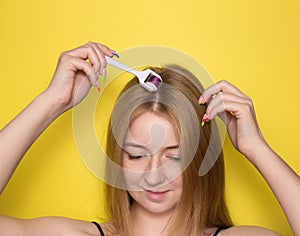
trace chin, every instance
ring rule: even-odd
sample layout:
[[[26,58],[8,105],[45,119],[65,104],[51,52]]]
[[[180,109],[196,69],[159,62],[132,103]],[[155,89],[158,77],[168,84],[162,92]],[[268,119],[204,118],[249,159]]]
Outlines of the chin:
[[[160,203],[156,203],[150,202],[152,203],[146,202],[148,203],[142,202],[135,202],[135,207],[138,208],[142,209],[148,213],[149,214],[158,215],[169,214],[173,214],[176,208],[176,205],[169,205]]]
[[[140,208],[140,207],[152,214],[162,214],[171,213],[175,210],[178,203],[180,199],[172,194],[172,192],[164,192],[156,193],[144,191],[142,192],[138,192],[130,193],[130,194],[134,200],[135,207]]]

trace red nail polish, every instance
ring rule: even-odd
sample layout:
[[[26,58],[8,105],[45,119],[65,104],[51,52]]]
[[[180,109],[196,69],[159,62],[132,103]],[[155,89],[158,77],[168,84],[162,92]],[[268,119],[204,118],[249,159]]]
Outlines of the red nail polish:
[[[201,126],[205,126],[204,125],[208,120],[209,122],[209,114],[205,113],[201,121]]]
[[[209,118],[209,114],[205,113],[202,119],[202,121],[207,121]]]

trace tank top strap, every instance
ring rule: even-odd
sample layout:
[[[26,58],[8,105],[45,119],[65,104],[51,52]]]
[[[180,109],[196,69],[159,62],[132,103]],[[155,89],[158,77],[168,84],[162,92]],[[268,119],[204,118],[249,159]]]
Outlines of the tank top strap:
[[[98,223],[94,221],[90,223],[94,223],[92,224],[96,225],[96,227],[97,227],[99,231],[101,236],[105,236],[103,231],[99,223]]]
[[[220,231],[223,230],[230,228],[229,226],[222,226],[220,227],[219,227],[213,235],[213,236],[217,236]]]

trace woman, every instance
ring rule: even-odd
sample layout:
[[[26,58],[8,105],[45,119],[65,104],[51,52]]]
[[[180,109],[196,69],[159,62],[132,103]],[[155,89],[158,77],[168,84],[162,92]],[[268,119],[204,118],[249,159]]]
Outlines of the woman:
[[[298,201],[300,197],[300,179],[265,142],[257,125],[251,100],[232,85],[223,80],[205,90],[201,95],[200,89],[179,73],[167,68],[160,70],[156,69],[163,77],[163,85],[175,88],[187,97],[195,112],[199,124],[203,117],[204,126],[198,129],[206,135],[200,135],[198,140],[196,128],[193,132],[184,132],[188,125],[184,125],[185,119],[181,120],[173,111],[162,104],[165,100],[151,100],[133,110],[128,121],[128,130],[119,131],[118,125],[111,124],[112,128],[108,138],[108,154],[113,161],[123,166],[124,171],[108,178],[114,177],[120,188],[108,187],[108,195],[114,198],[114,202],[108,202],[108,209],[111,216],[111,221],[100,226],[89,222],[58,217],[45,217],[28,220],[22,220],[0,215],[0,235],[102,235],[104,230],[104,235],[273,235],[279,235],[271,231],[258,227],[232,226],[223,197],[223,176],[222,157],[216,163],[206,175],[199,177],[198,170],[209,144],[211,120],[220,113],[226,124],[229,135],[235,147],[259,170],[270,186],[281,205],[295,235],[300,235],[300,228],[298,222],[300,218],[300,211]],[[113,57],[114,51],[100,44],[89,43],[78,48],[62,53],[52,80],[48,88],[42,93],[0,132],[0,187],[2,191],[23,155],[45,128],[61,114],[80,102],[87,94],[92,85],[99,87],[97,80],[100,74],[105,76],[105,55]],[[149,130],[158,124],[158,130],[162,131],[163,139],[153,145]],[[193,140],[189,135],[193,135],[199,145],[191,145],[195,152],[189,150],[188,141]],[[155,95],[141,90],[140,95],[160,96],[162,87]],[[130,83],[122,94],[134,87],[134,82]],[[211,182],[218,183],[219,188],[211,188]],[[121,134],[122,140],[115,139],[116,134]],[[207,104],[207,107],[197,104],[198,99],[201,104]],[[117,113],[121,106],[116,105]],[[174,78],[175,73],[179,78]],[[205,189],[210,192],[201,191]]]
[[[108,141],[107,148],[109,157],[117,164],[124,167],[124,171],[114,171],[113,167],[107,171],[109,180],[114,178],[112,185],[117,187],[107,186],[108,212],[111,212],[111,229],[117,229],[127,235],[147,235],[146,224],[135,224],[141,219],[146,220],[143,212],[146,211],[151,213],[146,222],[156,221],[160,223],[160,227],[152,231],[151,235],[177,235],[200,235],[204,233],[208,234],[220,227],[230,227],[232,223],[224,199],[224,166],[222,153],[215,164],[206,175],[199,177],[198,171],[207,151],[209,145],[216,144],[215,137],[211,133],[211,122],[201,128],[201,119],[205,112],[205,106],[199,106],[198,100],[203,90],[198,80],[194,76],[178,66],[169,66],[162,68],[150,68],[162,77],[163,83],[156,93],[150,93],[139,85],[137,79],[132,79],[124,89],[115,105],[108,134]],[[137,229],[139,225],[144,225],[141,229]],[[206,229],[202,233],[199,229]],[[122,116],[122,120],[117,118]]]

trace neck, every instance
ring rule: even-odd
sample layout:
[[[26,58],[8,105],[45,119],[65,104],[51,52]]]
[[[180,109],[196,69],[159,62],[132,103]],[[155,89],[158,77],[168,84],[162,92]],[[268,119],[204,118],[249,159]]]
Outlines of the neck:
[[[171,220],[172,216],[176,214],[176,212],[175,214],[176,209],[171,210],[167,212],[161,213],[153,213],[148,211],[138,204],[139,203],[134,202],[130,209],[132,222],[132,227],[134,235],[141,235],[145,236],[152,235],[165,235],[166,231],[166,229]]]

